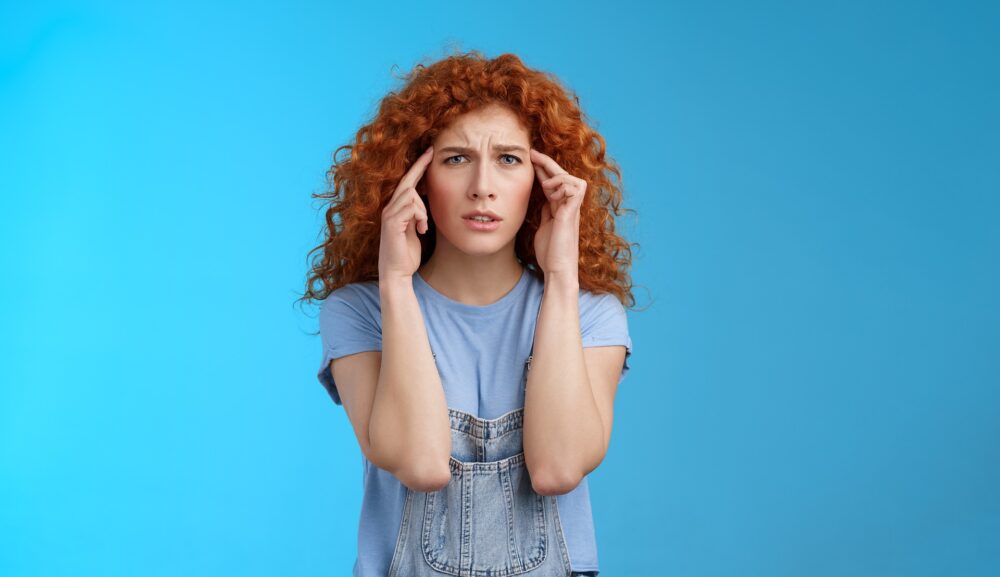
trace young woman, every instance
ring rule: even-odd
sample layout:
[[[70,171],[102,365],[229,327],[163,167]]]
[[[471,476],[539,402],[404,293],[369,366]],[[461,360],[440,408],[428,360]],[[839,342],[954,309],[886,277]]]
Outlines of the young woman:
[[[632,353],[623,304],[632,305],[629,244],[616,234],[614,217],[620,214],[620,171],[605,155],[603,138],[584,122],[576,100],[550,74],[532,70],[510,53],[491,60],[474,51],[413,68],[402,90],[386,95],[373,122],[360,129],[348,153],[330,168],[334,190],[317,196],[328,199],[326,240],[308,280],[306,297],[323,300],[320,314],[323,354],[318,377],[335,403],[344,405],[363,455],[364,487],[354,577],[507,576],[548,577],[598,574],[598,558],[586,476],[600,464],[609,446],[615,393]]]

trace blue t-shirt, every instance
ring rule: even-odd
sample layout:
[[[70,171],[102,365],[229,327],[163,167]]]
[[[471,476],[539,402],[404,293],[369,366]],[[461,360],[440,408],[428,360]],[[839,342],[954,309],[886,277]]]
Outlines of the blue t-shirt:
[[[484,306],[467,305],[448,298],[428,285],[418,273],[413,274],[413,285],[449,407],[491,420],[525,405],[521,384],[525,364],[530,353],[544,284],[525,268],[515,288],[495,302]],[[323,351],[318,377],[335,403],[343,404],[329,369],[330,360],[363,351],[381,351],[381,316],[378,283],[373,281],[348,284],[332,292],[322,303],[319,321]],[[358,556],[353,569],[353,577],[384,577],[388,572],[402,516],[406,488],[390,473],[374,466],[363,455],[364,491],[358,537]],[[624,308],[613,294],[597,294],[581,289],[578,296],[582,347],[618,345],[626,346],[626,358],[619,383],[628,371],[632,347]],[[598,559],[587,477],[572,492],[557,496],[557,505],[573,571],[598,571]]]

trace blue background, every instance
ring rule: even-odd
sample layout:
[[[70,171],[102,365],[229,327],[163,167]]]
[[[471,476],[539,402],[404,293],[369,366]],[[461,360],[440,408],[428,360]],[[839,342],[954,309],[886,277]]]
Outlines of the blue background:
[[[1000,574],[1000,277],[999,8],[989,2],[687,3],[619,2],[369,3],[3,2],[0,13],[0,253],[3,259],[0,389],[0,574],[7,576],[243,576],[348,575],[353,562],[362,486],[360,453],[344,411],[332,403],[316,379],[320,349],[314,310],[295,307],[307,270],[306,252],[322,240],[318,200],[334,148],[349,141],[400,73],[451,48],[518,53],[528,65],[554,72],[572,88],[623,169],[627,206],[639,212],[619,224],[637,247],[633,272],[640,309],[629,313],[634,367],[619,391],[611,452],[590,478],[604,576],[983,576]]]

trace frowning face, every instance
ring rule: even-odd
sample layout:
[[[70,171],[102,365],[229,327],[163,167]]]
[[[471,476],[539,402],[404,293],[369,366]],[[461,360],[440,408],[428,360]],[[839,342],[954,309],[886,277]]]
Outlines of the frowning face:
[[[525,218],[535,175],[529,157],[530,135],[514,112],[504,106],[493,104],[461,115],[434,139],[434,156],[425,174],[429,211],[436,228],[436,244],[449,243],[461,252],[471,255],[490,255],[511,246]],[[483,222],[471,218],[471,213],[489,212],[490,220]]]

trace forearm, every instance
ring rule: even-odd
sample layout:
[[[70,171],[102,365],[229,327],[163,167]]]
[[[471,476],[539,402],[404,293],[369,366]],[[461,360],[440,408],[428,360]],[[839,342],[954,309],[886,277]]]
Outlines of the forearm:
[[[369,423],[369,438],[378,466],[392,473],[411,489],[426,491],[434,489],[451,476],[448,465],[451,448],[450,429],[445,395],[431,351],[424,321],[410,279],[379,282],[382,322],[382,347],[381,366]]]
[[[572,490],[584,476],[597,467],[603,455],[604,433],[600,413],[590,384],[584,359],[579,322],[579,286],[576,277],[547,277],[535,332],[533,356],[526,387],[524,417],[524,446],[526,465],[536,491],[543,494],[561,494]]]

